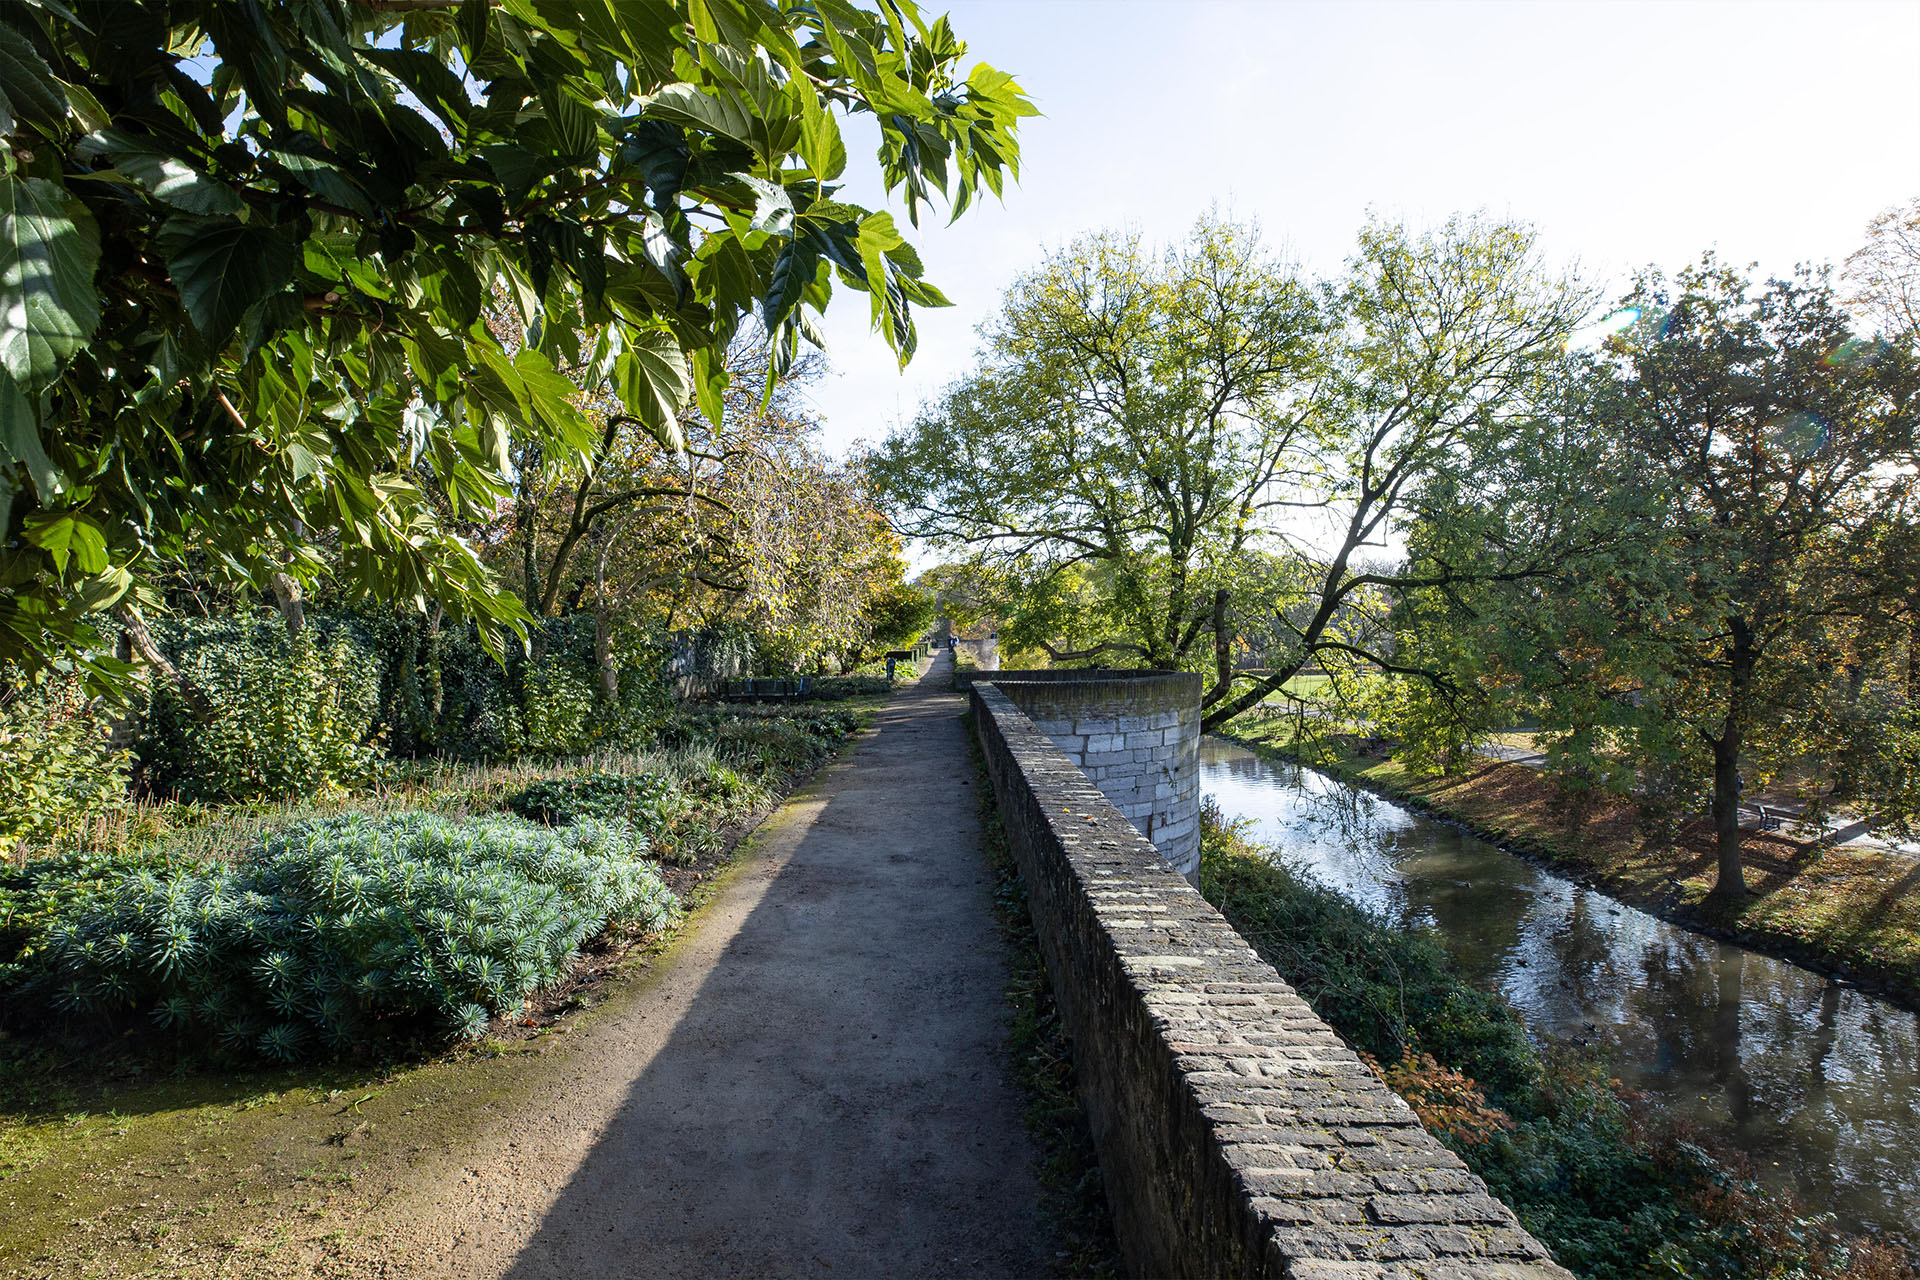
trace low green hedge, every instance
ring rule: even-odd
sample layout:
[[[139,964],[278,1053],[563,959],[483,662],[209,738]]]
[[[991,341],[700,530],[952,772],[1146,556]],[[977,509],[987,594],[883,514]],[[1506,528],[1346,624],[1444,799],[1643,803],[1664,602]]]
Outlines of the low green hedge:
[[[801,698],[805,702],[839,701],[857,697],[885,695],[891,692],[894,684],[883,675],[848,675],[833,677],[818,677],[810,680],[807,691]]]
[[[860,715],[841,709],[795,710],[763,715],[741,707],[722,710],[686,711],[675,717],[661,732],[661,746],[671,749],[706,746],[721,760],[751,773],[790,774],[813,768],[830,755],[838,742],[861,727]]]
[[[554,829],[499,815],[464,820],[414,812],[376,817],[350,815],[303,824],[271,836],[231,866],[149,858],[102,864],[55,859],[32,864],[10,891],[16,905],[10,1005],[99,1019],[143,1016],[179,1034],[184,1044],[234,1056],[283,1061],[362,1049],[399,1037],[478,1037],[491,1017],[519,1007],[530,994],[566,975],[581,946],[612,926],[657,930],[677,916],[677,903],[646,856],[646,841],[631,825],[585,820]]]

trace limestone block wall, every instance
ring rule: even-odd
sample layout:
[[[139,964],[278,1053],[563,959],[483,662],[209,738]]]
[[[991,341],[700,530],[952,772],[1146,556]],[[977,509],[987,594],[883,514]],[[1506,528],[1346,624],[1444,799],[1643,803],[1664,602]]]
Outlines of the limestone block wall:
[[[1515,1218],[1309,1008],[1010,699],[1018,690],[982,681],[973,685],[974,722],[1073,1052],[1127,1271],[1135,1276],[1257,1277],[1261,1280],[1572,1280]]]
[[[974,678],[991,680],[1161,853],[1171,867],[1196,884],[1199,866],[1198,779],[1201,680],[1198,674],[1115,670],[1040,670],[979,673]]]

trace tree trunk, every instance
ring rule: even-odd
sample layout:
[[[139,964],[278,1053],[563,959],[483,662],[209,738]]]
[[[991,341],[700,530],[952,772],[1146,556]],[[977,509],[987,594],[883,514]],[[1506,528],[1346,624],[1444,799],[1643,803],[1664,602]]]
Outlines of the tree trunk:
[[[1738,819],[1738,806],[1742,784],[1738,772],[1740,739],[1738,721],[1730,714],[1720,737],[1712,741],[1714,757],[1714,796],[1712,812],[1715,830],[1718,868],[1714,894],[1736,896],[1746,894],[1741,848],[1742,836]]]
[[[1914,620],[1910,623],[1907,641],[1907,659],[1905,687],[1909,705],[1920,705],[1920,613],[1916,613]]]
[[[159,647],[137,612],[123,604],[114,611],[123,627],[123,632],[134,653],[163,679],[173,686],[196,719],[204,722],[211,718],[213,705],[195,682],[178,670]]]
[[[1227,695],[1232,687],[1231,635],[1227,629],[1228,610],[1231,594],[1228,589],[1218,589],[1215,594],[1212,613],[1212,627],[1214,636],[1215,686],[1203,696],[1201,705],[1204,709]]]
[[[441,661],[441,640],[440,633],[445,611],[443,605],[437,602],[427,629],[427,645],[428,663],[431,680],[429,703],[431,714],[436,725],[444,709],[445,697],[444,676]]]
[[[1745,696],[1758,659],[1750,626],[1742,616],[1728,620],[1732,638],[1728,656],[1730,683],[1727,709],[1719,737],[1713,740],[1715,789],[1713,807],[1718,869],[1713,893],[1723,896],[1744,896],[1748,891],[1744,881],[1738,808],[1742,787],[1738,766],[1747,709]]]
[[[602,607],[595,609],[594,653],[599,695],[603,705],[610,707],[618,702],[618,671],[612,656],[610,621],[606,609]]]
[[[537,448],[530,451],[522,464],[527,470],[517,502],[516,523],[522,546],[524,602],[530,612],[541,613],[541,581],[537,555],[536,505],[533,487],[532,468],[538,464]]]
[[[272,575],[271,583],[279,610],[282,614],[289,637],[295,637],[304,629],[305,621],[303,591],[299,581],[283,570]],[[295,537],[306,538],[306,528],[303,521],[297,519],[292,522],[292,531]]]
[[[1160,652],[1150,655],[1149,662],[1153,667],[1169,670],[1178,669],[1182,651],[1181,630],[1187,619],[1187,606],[1189,573],[1186,556],[1180,548],[1170,548],[1172,563],[1166,605],[1166,615],[1163,633],[1159,639]]]
[[[289,637],[296,637],[304,628],[305,622],[303,592],[299,582],[290,575],[283,572],[277,572],[272,577],[271,584],[276,597],[277,606],[282,614]]]

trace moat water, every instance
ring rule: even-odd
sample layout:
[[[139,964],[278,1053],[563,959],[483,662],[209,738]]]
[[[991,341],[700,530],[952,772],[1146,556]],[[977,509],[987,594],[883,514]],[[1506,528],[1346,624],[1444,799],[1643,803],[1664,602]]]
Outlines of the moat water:
[[[1399,923],[1432,927],[1470,981],[1503,995],[1538,1031],[1600,1047],[1614,1060],[1618,1076],[1745,1155],[1762,1181],[1793,1188],[1811,1210],[1831,1210],[1845,1226],[1920,1243],[1920,1016],[1785,962],[1679,928],[1552,874],[1452,827],[1315,772],[1263,759],[1238,745],[1208,737],[1201,746],[1201,786],[1228,815],[1252,819],[1257,836],[1327,885]]]

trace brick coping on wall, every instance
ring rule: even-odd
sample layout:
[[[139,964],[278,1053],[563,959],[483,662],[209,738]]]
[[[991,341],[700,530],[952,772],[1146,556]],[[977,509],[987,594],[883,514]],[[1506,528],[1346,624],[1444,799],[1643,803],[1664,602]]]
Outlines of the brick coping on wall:
[[[999,689],[982,682],[971,693],[976,728],[1069,1036],[1124,1259],[1135,1276],[1270,1276],[1276,1280],[1569,1280],[1544,1249],[1336,1035]]]
[[[1059,683],[1103,682],[1118,680],[1157,682],[1192,680],[1197,688],[1200,677],[1196,674],[1150,668],[1098,668],[1020,668],[1000,670],[979,669],[954,672],[955,689],[966,691],[977,681],[1000,682]]]

